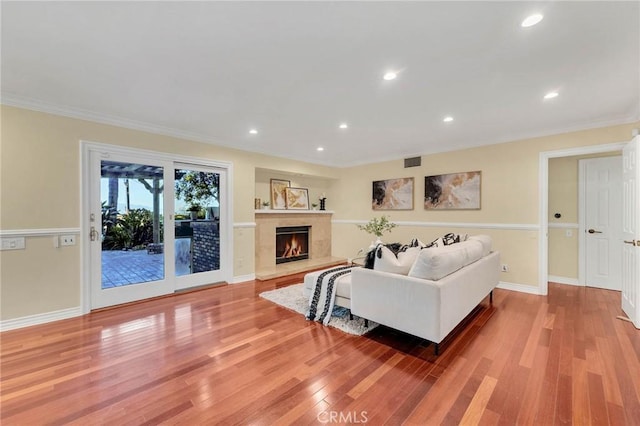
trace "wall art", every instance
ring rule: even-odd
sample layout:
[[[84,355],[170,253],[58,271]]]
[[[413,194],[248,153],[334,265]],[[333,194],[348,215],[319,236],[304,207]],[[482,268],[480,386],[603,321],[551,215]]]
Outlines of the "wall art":
[[[481,171],[454,173],[430,176],[425,176],[424,210],[448,210],[481,209]]]
[[[413,210],[414,206],[414,177],[409,178],[387,179],[388,180],[373,181],[372,190],[372,210]]]

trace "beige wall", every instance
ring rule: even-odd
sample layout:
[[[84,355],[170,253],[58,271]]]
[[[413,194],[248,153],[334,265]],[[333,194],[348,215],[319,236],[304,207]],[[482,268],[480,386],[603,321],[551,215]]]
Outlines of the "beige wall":
[[[31,229],[80,228],[80,141],[82,140],[230,162],[234,168],[233,182],[234,222],[254,222],[255,169],[269,167],[289,173],[330,178],[333,173],[331,168],[164,136],[11,107],[1,106],[0,180],[1,184],[0,230]],[[0,252],[0,307],[2,320],[50,312],[80,306],[80,256],[82,240],[76,247],[54,248],[51,237],[27,237],[25,250]],[[254,273],[254,229],[235,227],[234,232],[234,277]]]
[[[0,183],[0,229],[79,228],[80,221],[80,140],[90,141],[231,162],[234,167],[234,222],[254,222],[254,197],[267,197],[269,173],[262,170],[277,170],[301,185],[311,187],[310,196],[321,190],[327,194],[327,209],[334,210],[333,251],[334,256],[353,257],[359,248],[368,246],[372,238],[346,221],[367,220],[375,214],[371,209],[371,181],[380,179],[414,176],[416,185],[416,203],[413,211],[389,212],[393,220],[424,223],[435,222],[507,224],[538,224],[538,154],[543,151],[630,140],[631,129],[640,124],[611,127],[425,156],[421,167],[404,169],[402,160],[342,169],[325,167],[138,131],[10,107],[1,106]],[[80,246],[56,250],[48,237],[28,237],[26,250],[0,252],[0,318],[4,320],[45,313],[78,306],[80,297]],[[491,234],[511,272],[502,275],[504,281],[537,286],[537,231],[523,230],[404,226],[384,238],[388,241],[405,241],[414,236],[428,240],[449,231]],[[426,175],[470,170],[482,170],[482,209],[477,211],[436,212],[423,210],[421,203]],[[254,228],[235,227],[234,232],[234,277],[254,273]]]
[[[631,131],[640,123],[631,124],[544,137],[431,155],[422,157],[422,166],[404,169],[402,159],[340,170],[340,184],[331,190],[336,204],[340,206],[334,218],[339,221],[365,220],[388,213],[394,221],[419,223],[395,228],[391,235],[384,236],[385,241],[406,241],[415,236],[427,241],[448,232],[470,233],[485,233],[494,236],[494,247],[501,252],[502,263],[508,264],[510,271],[501,274],[501,281],[534,287],[538,287],[538,231],[534,230],[487,229],[468,227],[458,229],[447,226],[430,227],[433,222],[440,223],[495,224],[516,228],[520,225],[538,225],[539,197],[539,153],[549,151],[627,141],[631,139]],[[473,211],[425,211],[421,203],[424,192],[424,176],[474,170],[482,170],[482,209]],[[415,208],[411,211],[371,211],[371,181],[399,177],[415,177]],[[369,245],[372,238],[349,223],[335,223],[334,228],[334,256],[354,257],[358,250]]]
[[[270,185],[271,179],[280,179],[289,181],[291,187],[308,188],[310,208],[312,203],[318,204],[318,200],[322,194],[329,194],[332,179],[322,176],[303,176],[292,174],[288,174],[277,171],[261,169],[257,169],[255,173],[255,197],[261,199],[261,201],[270,201]]]

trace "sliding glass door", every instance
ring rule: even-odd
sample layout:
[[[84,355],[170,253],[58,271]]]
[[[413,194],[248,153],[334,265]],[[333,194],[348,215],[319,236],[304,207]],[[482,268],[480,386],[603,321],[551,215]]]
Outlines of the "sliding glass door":
[[[216,283],[224,280],[225,239],[226,219],[221,204],[225,201],[226,170],[201,164],[182,163],[162,158],[92,149],[85,156],[90,177],[89,182],[87,218],[89,241],[88,257],[90,305],[94,309],[168,294],[180,289]]]

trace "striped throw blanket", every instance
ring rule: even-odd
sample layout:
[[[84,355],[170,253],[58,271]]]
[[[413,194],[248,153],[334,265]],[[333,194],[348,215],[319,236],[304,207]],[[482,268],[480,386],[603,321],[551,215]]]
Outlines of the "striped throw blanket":
[[[326,326],[329,322],[335,301],[336,289],[335,280],[340,277],[350,273],[354,265],[343,266],[330,269],[320,274],[312,290],[309,303],[309,309],[306,315],[306,319],[321,322]]]

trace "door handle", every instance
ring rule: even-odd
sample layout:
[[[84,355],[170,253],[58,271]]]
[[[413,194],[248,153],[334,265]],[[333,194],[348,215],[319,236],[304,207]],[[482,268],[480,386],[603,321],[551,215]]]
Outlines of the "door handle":
[[[589,229],[587,232],[591,234],[600,233],[602,233],[602,231],[597,231],[593,229]]]
[[[639,241],[633,240],[630,241],[624,240],[624,243],[633,245],[634,246],[638,245],[639,247],[640,245],[640,239]]]
[[[92,241],[96,241],[98,238],[99,234],[93,225],[92,227],[91,225],[91,229],[89,234],[91,242]]]

